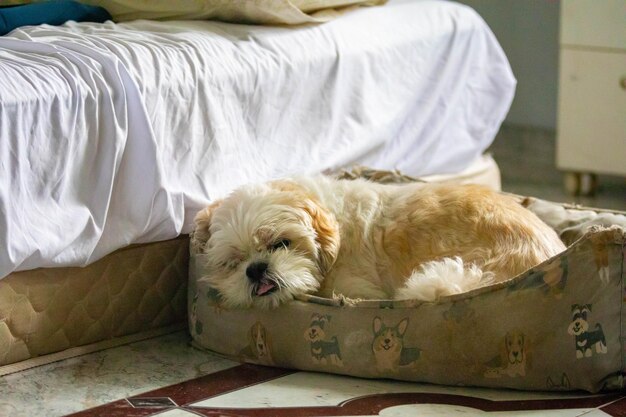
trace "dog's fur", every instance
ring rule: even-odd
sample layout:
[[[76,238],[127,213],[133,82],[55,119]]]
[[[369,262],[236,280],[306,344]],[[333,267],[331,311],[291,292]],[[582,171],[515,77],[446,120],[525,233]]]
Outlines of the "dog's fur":
[[[198,213],[192,240],[193,250],[208,254],[208,280],[220,293],[226,307],[272,307],[307,292],[329,298],[338,293],[350,298],[373,299],[415,299],[430,301],[510,278],[562,251],[564,247],[555,232],[511,198],[481,186],[431,184],[383,185],[362,180],[335,180],[325,177],[313,177],[277,181],[243,187]]]

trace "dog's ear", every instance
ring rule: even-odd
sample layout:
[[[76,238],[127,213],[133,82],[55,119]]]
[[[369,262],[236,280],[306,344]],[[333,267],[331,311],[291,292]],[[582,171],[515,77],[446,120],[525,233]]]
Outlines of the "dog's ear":
[[[199,212],[198,212],[194,219],[195,227],[193,231],[191,232],[190,237],[191,252],[195,254],[200,253],[205,253],[206,245],[210,237],[210,228],[212,216],[215,209],[221,205],[222,200],[217,200]]]
[[[381,318],[377,317],[375,317],[373,323],[373,329],[375,334],[378,334],[380,331],[382,327],[382,322]]]
[[[509,360],[509,351],[508,342],[510,338],[510,334],[511,333],[507,332],[500,346],[501,352],[502,364],[505,368]]]
[[[397,327],[398,331],[400,337],[403,337],[405,332],[406,332],[408,325],[409,318],[403,318],[405,319],[401,320]]]
[[[334,264],[339,251],[340,243],[339,227],[334,215],[324,208],[320,206],[317,202],[312,199],[307,199],[302,202],[302,208],[308,213],[311,218],[311,224],[316,233],[316,242],[318,243],[320,251],[318,258],[318,262],[320,269],[324,274],[328,272]]]
[[[280,180],[269,183],[270,187],[279,191],[287,193],[289,196],[290,203],[303,210],[310,217],[312,226],[316,234],[316,241],[319,247],[320,251],[318,258],[318,266],[323,274],[327,273],[333,265],[338,255],[340,244],[339,226],[334,215],[319,204],[319,202],[297,183],[287,180]]]
[[[522,342],[523,350],[523,354],[525,358],[526,362],[526,366],[528,369],[532,368],[532,364],[531,345],[530,341],[527,335],[526,334],[522,334],[523,344]]]
[[[506,352],[509,352],[509,343],[511,342],[511,338],[512,338],[510,331],[505,334],[504,341],[504,348]]]
[[[248,337],[249,345],[252,346],[256,343],[255,340],[255,328],[256,324],[252,326],[251,326],[248,333]]]

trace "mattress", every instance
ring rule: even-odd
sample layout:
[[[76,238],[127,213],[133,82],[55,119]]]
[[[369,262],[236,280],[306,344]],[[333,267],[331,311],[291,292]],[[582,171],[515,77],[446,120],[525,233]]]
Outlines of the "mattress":
[[[40,268],[27,271],[14,272],[0,282],[0,375],[58,360],[169,332],[186,325],[187,291],[189,256],[189,239],[185,236],[166,241],[132,246],[117,251],[85,267]],[[457,176],[423,177],[423,181],[473,182],[492,186],[499,185],[499,170],[494,160],[486,154]],[[367,177],[368,168],[345,171],[344,175],[359,175]],[[389,172],[389,177],[395,180],[397,176]],[[376,171],[380,182],[380,172]]]
[[[450,2],[395,0],[384,6],[354,10],[325,25],[304,25],[296,28],[251,26],[212,22],[68,23],[62,27],[40,26],[21,28],[0,39],[0,273],[0,279],[14,272],[38,268],[86,266],[128,245],[169,240],[189,231],[196,211],[242,183],[339,168],[358,163],[381,169],[399,169],[410,175],[456,174],[468,167],[489,146],[511,103],[516,83],[503,52],[485,22],[470,8]]]
[[[41,268],[13,273],[0,282],[0,375],[62,358],[112,346],[119,343],[126,343],[131,339],[153,336],[160,331],[169,331],[182,325],[186,318],[186,297],[188,273],[188,238],[185,236],[163,242],[131,246],[117,251],[86,267]],[[80,349],[15,366],[6,365],[74,348],[79,346],[89,346]]]

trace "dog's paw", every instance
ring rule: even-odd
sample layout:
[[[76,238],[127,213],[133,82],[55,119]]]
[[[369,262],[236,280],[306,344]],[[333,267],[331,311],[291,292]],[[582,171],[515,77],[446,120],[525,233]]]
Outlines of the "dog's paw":
[[[404,287],[398,290],[395,295],[395,299],[399,300],[414,299],[428,302],[432,302],[436,301],[442,297],[467,292],[480,287],[487,285],[493,281],[493,275],[487,272],[483,272],[479,267],[473,264],[469,265],[464,265],[463,260],[458,257],[453,258],[445,258],[439,261],[434,261],[423,264],[419,270],[414,271],[406,282]]]

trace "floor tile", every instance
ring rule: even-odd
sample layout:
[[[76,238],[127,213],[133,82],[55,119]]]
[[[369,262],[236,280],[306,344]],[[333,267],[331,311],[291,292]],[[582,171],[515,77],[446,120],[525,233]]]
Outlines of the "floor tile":
[[[199,407],[236,408],[316,406],[334,406],[357,397],[364,397],[378,394],[399,393],[445,394],[486,399],[492,401],[517,401],[579,398],[588,396],[578,394],[546,393],[506,390],[496,390],[473,388],[460,388],[395,381],[366,379],[318,373],[299,372],[272,380],[268,382],[248,387],[200,402],[191,405]]]
[[[113,417],[183,415],[187,412],[205,416],[272,417],[339,416],[407,416],[420,415],[523,416],[574,417],[594,412],[595,416],[606,415],[617,415],[626,409],[615,400],[624,397],[623,393],[592,395],[577,393],[546,393],[449,387],[383,380],[369,380],[326,374],[304,372],[252,365],[240,365],[205,376],[142,394],[127,400],[120,400],[97,408],[76,413],[71,417],[88,417],[105,415]],[[177,405],[161,409],[145,399],[167,398]],[[137,399],[144,399],[135,407],[130,404]],[[600,412],[599,408],[613,406]]]
[[[189,344],[190,339],[186,332],[178,332],[173,334],[143,341],[35,368],[19,373],[0,377],[0,416],[37,416],[54,417],[89,408],[224,369],[237,364],[194,349]]]

